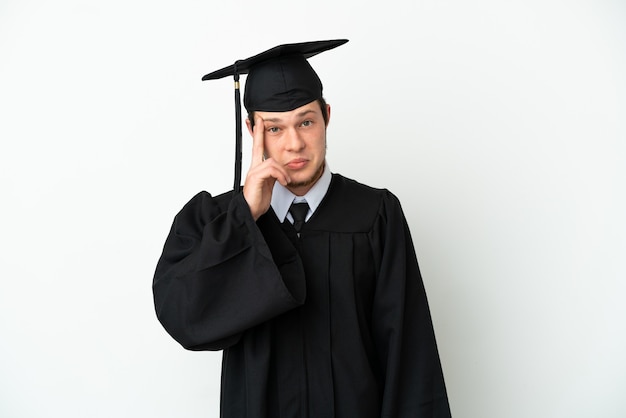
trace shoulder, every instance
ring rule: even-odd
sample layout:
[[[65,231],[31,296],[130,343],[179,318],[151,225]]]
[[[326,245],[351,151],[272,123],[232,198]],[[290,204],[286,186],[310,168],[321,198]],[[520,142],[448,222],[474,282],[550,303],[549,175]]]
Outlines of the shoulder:
[[[220,194],[214,196],[205,191],[201,191],[192,197],[183,207],[179,212],[176,217],[177,222],[182,222],[190,224],[203,225],[220,216],[228,212],[236,218],[245,218],[249,211],[241,194],[231,191]]]
[[[397,199],[388,189],[375,188],[338,174],[334,174],[327,194],[320,207],[315,223],[318,228],[339,232],[368,232],[376,225],[381,218],[386,218],[385,214],[391,206],[400,206]]]
[[[233,196],[233,192],[228,192],[214,196],[206,191],[200,191],[195,195],[183,206],[178,215],[194,213],[194,212],[211,214],[210,213],[215,214],[226,210]]]
[[[213,196],[209,192],[205,191],[201,191],[193,196],[185,206],[209,205],[213,205],[219,207],[227,208],[234,195],[233,191],[229,191],[224,193]]]
[[[386,189],[375,188],[364,184],[357,181],[353,179],[349,178],[337,173],[333,173],[330,187],[340,190],[343,192],[347,192],[360,195],[367,195],[371,196],[379,194],[386,191]]]
[[[332,192],[342,197],[343,204],[351,206],[370,207],[376,206],[379,208],[385,205],[392,204],[399,204],[399,200],[392,192],[385,188],[375,188],[364,184],[340,174],[333,174],[333,178],[331,184],[331,188]]]

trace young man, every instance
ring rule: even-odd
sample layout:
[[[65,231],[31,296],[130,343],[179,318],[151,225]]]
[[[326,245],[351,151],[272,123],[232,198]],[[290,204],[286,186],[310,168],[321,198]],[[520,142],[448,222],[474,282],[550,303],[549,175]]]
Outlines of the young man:
[[[204,77],[208,79],[248,72],[244,102],[249,114],[246,124],[253,138],[252,162],[242,190],[214,196],[201,191],[177,215],[157,266],[153,286],[157,316],[168,332],[188,350],[223,350],[221,417],[230,418],[325,417],[348,418],[450,417],[450,412],[427,301],[410,235],[399,201],[388,190],[374,189],[329,171],[326,161],[326,128],[330,119],[330,108],[322,98],[322,84],[306,58],[347,42],[342,40],[283,45]]]

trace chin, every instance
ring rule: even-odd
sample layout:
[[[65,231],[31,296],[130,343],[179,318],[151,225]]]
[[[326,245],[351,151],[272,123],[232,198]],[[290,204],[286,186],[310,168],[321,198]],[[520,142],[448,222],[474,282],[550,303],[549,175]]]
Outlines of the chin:
[[[288,183],[288,186],[294,188],[302,187],[311,185],[312,184],[317,180],[317,178],[313,176],[308,176],[310,177],[304,177],[301,179],[293,179],[293,176],[292,178],[292,182]]]
[[[292,176],[292,182],[288,183],[288,187],[293,188],[297,188],[309,186],[315,183],[322,175],[324,168],[324,164],[321,164],[312,174],[308,173],[300,173],[301,175],[296,176]]]

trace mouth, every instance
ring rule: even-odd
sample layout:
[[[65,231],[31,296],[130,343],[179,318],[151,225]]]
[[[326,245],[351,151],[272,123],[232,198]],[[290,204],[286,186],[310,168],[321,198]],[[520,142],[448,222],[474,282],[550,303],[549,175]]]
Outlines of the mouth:
[[[303,158],[295,158],[297,159],[290,160],[285,166],[292,170],[297,170],[303,168],[308,164],[308,160]]]

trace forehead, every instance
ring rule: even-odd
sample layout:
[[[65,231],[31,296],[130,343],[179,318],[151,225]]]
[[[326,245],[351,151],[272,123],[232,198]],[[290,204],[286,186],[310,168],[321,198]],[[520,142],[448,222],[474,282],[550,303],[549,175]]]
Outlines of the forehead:
[[[316,100],[311,102],[297,108],[293,110],[284,112],[273,112],[257,111],[254,113],[258,115],[264,120],[274,121],[296,119],[305,116],[309,116],[314,114],[321,115],[321,110],[320,105]]]

